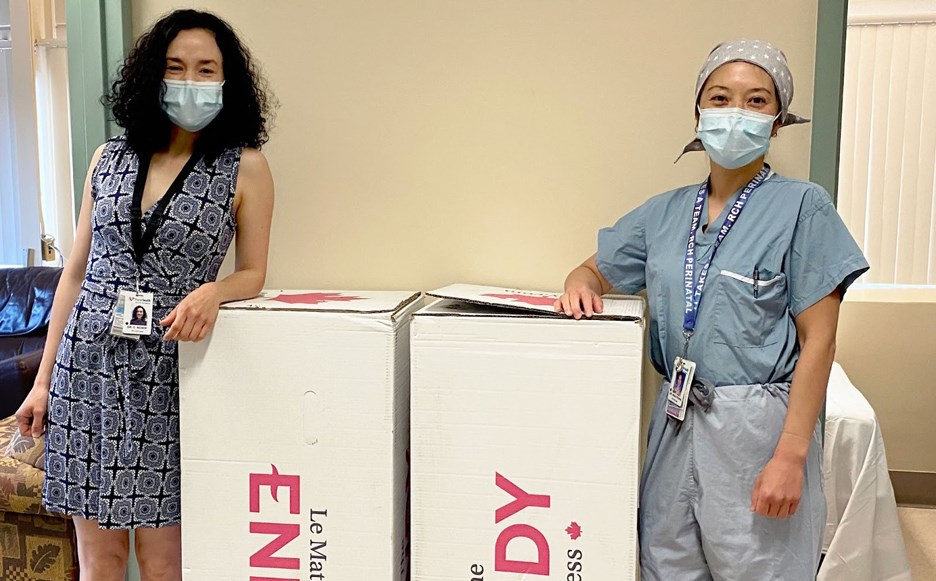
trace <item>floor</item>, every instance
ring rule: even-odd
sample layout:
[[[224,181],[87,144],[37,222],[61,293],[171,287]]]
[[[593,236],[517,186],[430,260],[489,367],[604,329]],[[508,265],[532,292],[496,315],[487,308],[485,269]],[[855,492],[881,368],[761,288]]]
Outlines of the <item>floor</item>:
[[[936,580],[936,508],[917,508],[900,506],[898,511],[907,551],[910,562],[913,579],[919,581]]]

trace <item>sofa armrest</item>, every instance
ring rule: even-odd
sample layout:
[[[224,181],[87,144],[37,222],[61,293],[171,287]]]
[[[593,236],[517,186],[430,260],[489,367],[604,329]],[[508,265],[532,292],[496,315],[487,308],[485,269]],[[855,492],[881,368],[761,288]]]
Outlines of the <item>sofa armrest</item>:
[[[41,492],[45,474],[42,465],[42,449],[35,449],[41,444],[41,440],[34,440],[20,436],[16,427],[14,418],[10,417],[0,421],[0,511],[22,514],[48,514],[41,505]],[[23,461],[24,456],[29,456],[28,461]]]
[[[15,413],[29,392],[37,375],[42,356],[42,351],[34,351],[0,361],[0,418],[4,418]]]

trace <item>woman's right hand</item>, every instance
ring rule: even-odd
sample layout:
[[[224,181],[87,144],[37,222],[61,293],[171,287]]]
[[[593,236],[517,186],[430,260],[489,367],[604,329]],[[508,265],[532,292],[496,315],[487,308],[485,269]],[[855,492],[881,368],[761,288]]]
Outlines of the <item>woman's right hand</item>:
[[[579,320],[584,316],[588,318],[603,312],[603,302],[600,296],[611,290],[611,286],[599,269],[596,262],[596,255],[593,255],[570,273],[565,282],[565,290],[561,297],[554,302],[554,310]]]
[[[592,317],[596,313],[600,314],[603,309],[603,302],[599,294],[586,285],[577,285],[568,288],[554,304],[554,309],[576,319],[580,319],[583,315],[588,318]]]
[[[22,435],[35,438],[43,435],[50,387],[48,381],[41,381],[37,379],[25,400],[15,414],[19,430]]]

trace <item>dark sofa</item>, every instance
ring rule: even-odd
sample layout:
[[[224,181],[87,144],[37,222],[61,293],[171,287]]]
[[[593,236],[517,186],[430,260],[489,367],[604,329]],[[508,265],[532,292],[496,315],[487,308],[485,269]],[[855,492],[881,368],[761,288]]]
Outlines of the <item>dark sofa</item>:
[[[41,493],[44,477],[43,438],[30,438],[19,435],[13,415],[30,390],[38,369],[50,316],[53,297],[62,271],[57,268],[34,267],[30,268],[0,269],[0,579],[53,581],[78,579],[78,571],[74,527],[70,518],[49,513],[41,507]]]
[[[32,386],[40,362],[50,316],[53,297],[61,274],[61,268],[40,267],[0,269],[0,419],[12,415],[19,406]]]

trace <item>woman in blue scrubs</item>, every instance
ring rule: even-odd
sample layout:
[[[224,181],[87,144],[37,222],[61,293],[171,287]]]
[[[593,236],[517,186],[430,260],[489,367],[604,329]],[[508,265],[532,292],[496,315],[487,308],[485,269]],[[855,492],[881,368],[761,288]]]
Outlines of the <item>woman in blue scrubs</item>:
[[[869,266],[836,212],[828,194],[819,185],[775,174],[764,161],[770,139],[785,125],[807,121],[788,112],[793,93],[792,79],[784,54],[764,41],[741,40],[721,44],[712,51],[699,73],[696,90],[696,138],[685,151],[706,150],[711,162],[707,181],[655,196],[598,234],[597,253],[571,272],[555,308],[576,319],[602,312],[601,296],[614,288],[629,295],[647,289],[650,318],[650,354],[653,365],[665,378],[654,408],[640,492],[639,527],[642,580],[814,580],[818,568],[825,517],[818,419],[833,359],[840,302],[847,287]],[[675,379],[688,389],[670,389]]]

